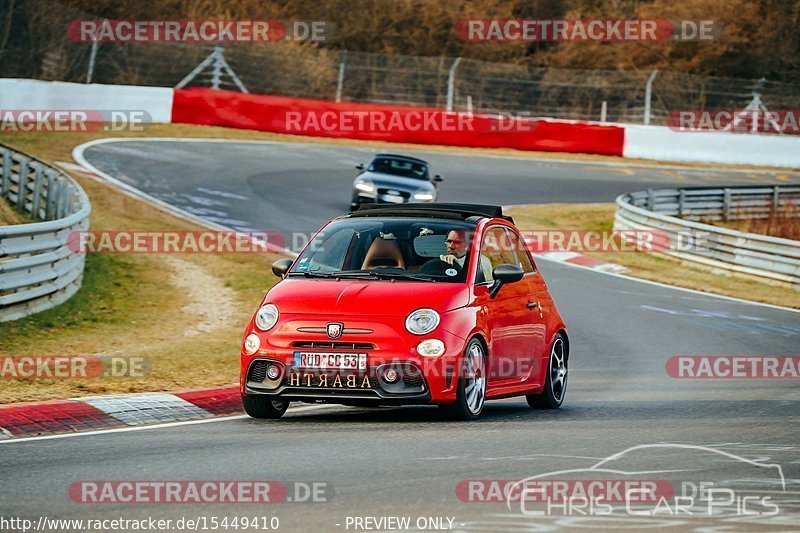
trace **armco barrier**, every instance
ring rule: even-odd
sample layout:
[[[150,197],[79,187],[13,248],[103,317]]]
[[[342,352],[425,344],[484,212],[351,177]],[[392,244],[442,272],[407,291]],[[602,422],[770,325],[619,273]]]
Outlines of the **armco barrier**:
[[[0,172],[2,176],[2,201],[7,201],[40,222],[7,226],[0,226],[0,321],[14,320],[55,306],[65,301],[80,288],[86,255],[73,252],[67,244],[73,232],[86,231],[89,226],[90,203],[86,194],[76,182],[59,170],[31,157],[0,144]]]
[[[195,88],[174,90],[172,122],[221,126],[288,134],[423,144],[598,154],[622,156],[624,129],[620,126],[565,121],[520,119],[514,122],[484,115],[449,113],[441,109],[404,106],[336,102],[296,98],[246,94],[228,91]],[[385,119],[387,126],[393,120],[407,126],[401,127],[372,127],[370,115]],[[358,115],[364,116],[365,127],[341,127],[344,123],[357,124]],[[439,129],[434,124],[451,124],[448,128]],[[423,116],[431,120],[425,127]],[[310,115],[314,120],[306,120]]]
[[[800,215],[800,186],[747,187],[664,189],[624,194],[617,197],[614,230],[660,230],[669,238],[663,253],[684,260],[693,261],[707,266],[791,284],[800,289],[800,241],[742,232],[699,222],[695,220],[730,220],[746,218],[763,218],[776,209],[784,209],[796,215]]]

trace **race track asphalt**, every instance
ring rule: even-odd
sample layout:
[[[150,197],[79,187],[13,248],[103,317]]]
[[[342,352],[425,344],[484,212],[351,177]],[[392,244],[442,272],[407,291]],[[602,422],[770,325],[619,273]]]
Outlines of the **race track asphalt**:
[[[339,407],[305,408],[289,413],[279,422],[236,417],[202,424],[0,444],[0,516],[103,518],[219,516],[279,516],[283,531],[355,531],[352,516],[452,517],[455,531],[532,531],[669,527],[673,531],[720,525],[732,531],[784,531],[800,529],[800,481],[799,380],[751,379],[694,380],[669,378],[664,365],[672,355],[800,355],[800,314],[633,281],[542,260],[539,266],[571,333],[570,383],[564,407],[557,411],[532,411],[522,398],[489,402],[480,421],[469,423],[443,421],[434,407],[367,409]],[[214,217],[218,223],[241,221],[241,228],[284,230],[312,226],[346,210],[353,164],[368,159],[368,151],[337,146],[124,142],[91,147],[85,155],[95,167],[162,200]],[[586,469],[607,457],[635,446],[664,445],[630,450],[614,463],[627,473],[647,471],[652,479],[709,483],[774,499],[780,510],[776,516],[746,516],[733,505],[716,507],[713,516],[699,511],[677,516],[637,517],[623,511],[611,516],[591,516],[554,510],[545,516],[531,516],[499,503],[465,503],[458,498],[456,488],[463,480],[512,480],[569,469]],[[428,156],[437,171],[446,175],[444,200],[513,204],[535,202],[608,202],[624,191],[673,185],[680,179],[647,168],[625,167],[438,154]],[[68,485],[79,480],[265,480],[288,482],[326,482],[330,496],[327,502],[266,505],[79,505],[68,499]],[[674,170],[685,184],[780,182],[776,175]],[[783,480],[754,466],[752,462],[780,464]]]

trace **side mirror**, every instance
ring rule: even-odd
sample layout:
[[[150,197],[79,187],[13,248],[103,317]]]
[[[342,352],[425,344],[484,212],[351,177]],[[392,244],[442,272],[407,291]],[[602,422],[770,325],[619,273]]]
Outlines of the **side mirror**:
[[[434,176],[434,182],[441,182],[443,181],[443,177],[440,175],[438,174]]]
[[[519,281],[524,277],[524,272],[522,268],[518,266],[509,264],[500,264],[494,267],[492,274],[494,281],[490,287],[489,290],[490,297],[494,298],[504,284],[514,283]]]
[[[274,261],[272,265],[272,272],[277,276],[282,278],[286,273],[289,269],[293,263],[292,259],[285,258]]]
[[[360,163],[356,165],[355,168],[356,169],[360,171],[362,171],[366,168],[365,167],[363,163]]]

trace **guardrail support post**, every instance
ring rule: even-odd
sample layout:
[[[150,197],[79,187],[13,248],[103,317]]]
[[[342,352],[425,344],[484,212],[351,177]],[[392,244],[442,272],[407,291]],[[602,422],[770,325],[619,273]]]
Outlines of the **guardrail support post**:
[[[26,192],[28,177],[28,170],[29,160],[26,158],[20,158],[19,169],[18,194],[17,197],[17,208],[24,209],[25,202],[27,194]]]
[[[685,189],[679,189],[678,206],[678,217],[681,218],[683,217],[684,213]]]
[[[730,219],[731,197],[731,190],[728,188],[724,188],[723,201],[722,217],[723,221],[727,221]]]
[[[779,209],[779,190],[780,192],[779,186],[775,186],[773,189],[772,208],[772,214],[774,215],[778,213]]]
[[[13,163],[12,156],[10,151],[6,151],[3,156],[2,183],[2,196],[5,198],[8,191],[9,191],[11,184],[11,168]]]
[[[652,189],[648,189],[647,208],[648,210],[653,211],[655,210],[655,191]]]
[[[45,171],[41,166],[37,165],[36,167],[33,191],[33,196],[31,212],[32,218],[37,219],[38,218],[38,212],[41,198],[42,186]]]
[[[46,211],[46,216],[49,221],[57,218],[57,210],[56,212],[58,194],[61,187],[61,180],[57,178],[50,181],[48,188]]]

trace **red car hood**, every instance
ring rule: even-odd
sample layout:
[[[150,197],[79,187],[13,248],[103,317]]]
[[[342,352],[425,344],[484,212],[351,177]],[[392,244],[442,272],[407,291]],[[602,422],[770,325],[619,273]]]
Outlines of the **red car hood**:
[[[411,312],[420,308],[431,308],[441,313],[467,305],[469,300],[469,287],[461,283],[435,282],[422,282],[375,280],[340,280],[284,279],[268,292],[265,302],[276,304],[281,314],[328,314],[394,316],[406,316]]]

